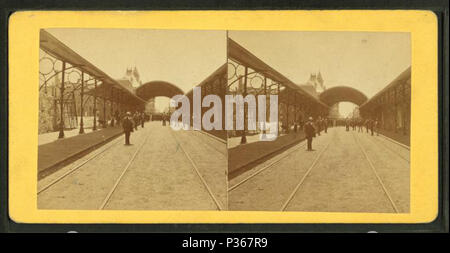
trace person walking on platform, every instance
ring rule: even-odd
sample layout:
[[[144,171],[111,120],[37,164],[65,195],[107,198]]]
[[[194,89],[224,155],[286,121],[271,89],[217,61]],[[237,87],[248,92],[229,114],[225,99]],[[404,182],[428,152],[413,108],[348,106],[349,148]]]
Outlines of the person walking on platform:
[[[312,140],[315,136],[316,129],[315,128],[313,122],[313,118],[311,117],[309,117],[309,119],[305,125],[304,126],[304,130],[306,135],[307,141],[307,151],[314,151],[312,148]]]
[[[140,115],[140,119],[141,127],[144,128],[145,116],[146,115],[142,112]]]
[[[366,133],[369,133],[369,120],[366,120],[364,124],[366,128]]]
[[[328,118],[324,118],[323,120],[324,132],[327,133],[328,125]]]
[[[346,119],[345,122],[346,131],[349,131],[349,119]]]
[[[379,123],[377,119],[374,121],[374,125],[375,131],[377,136],[379,136]]]
[[[362,126],[363,124],[362,119],[359,119],[358,122],[358,132],[363,132]]]
[[[130,112],[127,112],[125,117],[124,117],[122,121],[122,125],[125,135],[125,145],[131,145],[130,142],[130,136],[132,131],[133,133],[133,123],[132,119],[131,114]]]

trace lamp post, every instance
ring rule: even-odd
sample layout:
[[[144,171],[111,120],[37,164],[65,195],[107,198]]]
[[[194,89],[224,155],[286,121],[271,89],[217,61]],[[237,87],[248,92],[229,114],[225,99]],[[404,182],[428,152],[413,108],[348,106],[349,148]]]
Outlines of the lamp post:
[[[248,110],[247,112],[248,102],[247,105],[244,101],[244,128],[242,132],[240,145],[241,144],[243,144],[247,143],[246,134],[247,122],[247,118]],[[247,83],[248,67],[245,67],[244,84],[244,88],[243,97],[245,98],[247,95]]]
[[[94,115],[93,124],[93,131],[96,131],[97,129],[96,123],[97,119],[96,117],[97,113],[96,105],[97,93],[97,79],[95,79],[94,82],[94,92],[93,111]]]

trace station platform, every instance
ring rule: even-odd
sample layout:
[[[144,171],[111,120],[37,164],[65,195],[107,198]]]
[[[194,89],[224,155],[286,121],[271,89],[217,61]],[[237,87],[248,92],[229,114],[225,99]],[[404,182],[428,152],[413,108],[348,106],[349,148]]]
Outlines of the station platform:
[[[381,129],[380,128],[379,133],[391,139],[407,146],[410,146],[410,138],[409,134],[406,135],[400,132],[395,133],[395,132]]]
[[[233,159],[228,159],[228,177],[232,178],[242,173],[267,159],[304,140],[306,137],[303,131],[300,131],[296,133],[293,132],[279,136],[273,141],[255,141],[255,138],[259,138],[259,135],[252,136],[247,144],[237,145],[229,145],[228,154]]]
[[[38,178],[42,178],[56,170],[56,169],[89,152],[110,141],[123,133],[123,129],[120,127],[108,127],[110,128],[105,128],[95,131],[89,131],[88,133],[75,135],[43,144],[38,146]]]

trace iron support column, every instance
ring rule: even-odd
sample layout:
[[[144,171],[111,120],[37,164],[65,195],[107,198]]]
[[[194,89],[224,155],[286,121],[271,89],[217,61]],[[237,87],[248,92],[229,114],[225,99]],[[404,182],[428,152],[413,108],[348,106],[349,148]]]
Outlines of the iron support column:
[[[64,88],[66,63],[67,62],[63,61],[62,70],[62,79],[60,89],[60,119],[59,134],[58,138],[64,138],[64,117],[63,113],[64,111],[64,92],[65,86]]]
[[[243,144],[247,143],[246,135],[247,121],[248,113],[247,109],[249,104],[244,102],[244,128],[242,132],[241,139],[241,144]],[[245,98],[247,95],[247,83],[248,67],[245,67],[244,84],[244,88],[243,97]]]
[[[84,124],[83,120],[84,108],[83,104],[84,104],[83,100],[84,94],[84,72],[82,72],[81,77],[81,86],[80,101],[81,99],[80,106],[80,127],[79,134],[84,134]]]
[[[93,131],[96,131],[97,129],[97,125],[96,127],[97,121],[96,123],[97,119],[97,116],[96,118],[97,114],[96,104],[97,96],[97,79],[95,79],[94,82],[94,93],[93,110],[94,117],[93,122]]]

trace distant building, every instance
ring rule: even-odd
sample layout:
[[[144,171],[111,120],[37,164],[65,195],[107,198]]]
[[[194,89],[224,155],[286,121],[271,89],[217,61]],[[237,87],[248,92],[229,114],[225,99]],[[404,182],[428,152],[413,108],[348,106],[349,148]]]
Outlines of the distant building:
[[[142,85],[142,81],[141,81],[139,73],[136,67],[129,67],[128,69],[127,67],[125,74],[123,78],[116,80],[118,81],[123,85],[128,88],[134,93],[135,93],[135,89],[136,89]],[[145,108],[145,111],[152,114],[155,113],[155,100],[156,99],[153,98],[149,99]]]
[[[326,90],[326,88],[324,84],[324,80],[322,76],[320,71],[316,74],[310,74],[310,78],[309,79],[306,83],[299,85],[300,87],[308,93],[316,98],[319,98],[319,94],[324,91]]]
[[[142,85],[142,81],[140,80],[140,76],[138,71],[136,67],[133,68],[129,67],[131,68],[127,68],[126,71],[125,75],[122,79],[128,80],[133,88],[137,88]]]
[[[360,118],[360,112],[359,107],[355,107],[352,113],[352,118]]]

